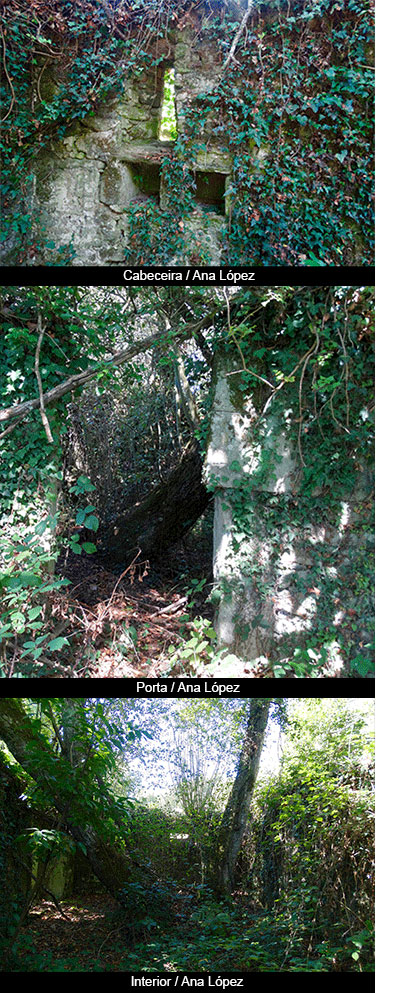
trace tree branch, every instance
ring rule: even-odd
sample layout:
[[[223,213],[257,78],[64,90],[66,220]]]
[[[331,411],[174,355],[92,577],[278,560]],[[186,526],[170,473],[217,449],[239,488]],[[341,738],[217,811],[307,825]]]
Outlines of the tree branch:
[[[37,379],[39,392],[39,398],[41,419],[44,427],[48,443],[54,444],[54,440],[46,413],[45,408],[42,381],[40,373],[40,352],[45,332],[42,326],[42,319],[40,313],[38,316],[38,339],[35,356],[35,374]]]
[[[56,402],[68,393],[73,391],[84,385],[96,376],[103,369],[120,366],[141,353],[164,341],[164,335],[159,331],[139,342],[113,354],[110,358],[93,367],[89,367],[81,373],[72,376],[45,393],[42,392],[43,409],[49,404]],[[9,427],[0,436],[0,440],[14,428],[17,424],[17,420],[21,420],[35,410],[42,408],[41,397],[0,410],[0,422],[16,421],[14,425]],[[202,319],[187,326],[179,328],[177,333],[179,338],[190,338],[213,323],[213,319],[224,307],[218,305],[207,315]],[[240,303],[240,294],[236,294],[232,301],[233,305]]]
[[[234,58],[234,54],[241,36],[244,30],[253,8],[253,0],[248,0],[248,5],[234,38],[228,55],[223,64],[221,74],[223,74],[229,64]]]
[[[160,333],[149,336],[140,342],[114,354],[111,358],[96,366],[88,368],[81,373],[72,376],[43,395],[43,402],[45,406],[58,400],[65,395],[83,385],[92,379],[104,368],[121,365],[135,356],[151,347],[160,340]],[[42,406],[40,397],[18,404],[0,411],[0,422],[5,422],[17,418],[21,419]]]
[[[183,358],[180,349],[176,347],[175,352],[175,356],[177,380],[184,413],[191,431],[194,433],[200,424],[200,416],[198,408],[193,396],[191,390],[186,374]]]

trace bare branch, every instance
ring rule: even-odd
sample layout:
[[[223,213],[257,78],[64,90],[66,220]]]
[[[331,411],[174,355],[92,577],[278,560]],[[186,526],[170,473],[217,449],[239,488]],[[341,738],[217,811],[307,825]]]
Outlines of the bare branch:
[[[38,316],[38,339],[35,356],[35,372],[38,384],[40,409],[41,418],[45,431],[48,443],[54,444],[54,440],[46,413],[45,408],[42,381],[40,371],[40,352],[45,332],[42,326],[42,319],[40,313]]]
[[[72,376],[43,395],[43,401],[45,406],[56,401],[68,393],[80,387],[92,379],[104,368],[121,365],[135,356],[151,347],[160,340],[160,333],[149,336],[138,343],[116,353],[99,365],[88,368],[81,373]],[[6,422],[13,419],[24,417],[41,406],[40,398],[36,398],[13,406],[0,411],[0,422]]]
[[[229,64],[234,58],[234,54],[241,36],[245,28],[253,8],[253,0],[248,0],[248,4],[247,8],[234,37],[229,53],[222,67],[222,75]]]
[[[163,343],[165,336],[158,331],[139,342],[113,354],[110,358],[98,364],[70,377],[50,390],[42,394],[43,398],[43,409],[49,404],[56,402],[68,393],[81,387],[91,380],[101,371],[106,368],[119,366],[151,348],[155,345]],[[35,410],[42,408],[40,397],[0,410],[0,423],[14,420],[16,423],[1,434],[0,440],[14,428],[18,422]],[[179,328],[176,334],[181,339],[190,338],[203,329],[212,325],[214,316],[224,308],[218,305],[199,321]],[[234,305],[240,303],[240,294],[236,294],[233,300]],[[2,311],[2,317],[11,317],[8,313]],[[21,318],[13,316],[13,320]]]

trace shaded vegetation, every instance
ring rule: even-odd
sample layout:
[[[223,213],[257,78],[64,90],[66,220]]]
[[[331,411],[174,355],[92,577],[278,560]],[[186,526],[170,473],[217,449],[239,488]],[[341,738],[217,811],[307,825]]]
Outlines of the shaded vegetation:
[[[219,830],[248,729],[249,703],[109,701],[25,701],[25,712],[34,735],[31,756],[21,754],[19,765],[2,749],[2,787],[14,782],[19,823],[9,807],[2,817],[2,856],[7,877],[16,880],[24,863],[28,877],[37,861],[37,890],[10,885],[1,907],[5,962],[8,969],[43,971],[157,971],[320,972],[373,971],[373,741],[371,701],[315,700],[272,703],[263,758],[229,895],[221,897],[216,890]],[[89,853],[79,841],[71,855],[59,849],[61,836],[74,835],[69,819],[84,831],[93,823],[130,864],[132,876],[127,886],[110,900],[88,868]],[[50,894],[57,885],[56,865],[64,859],[77,869],[66,893]],[[56,786],[50,777],[52,766],[67,799],[67,815],[56,807]],[[7,725],[7,707],[0,703],[0,736],[15,750]],[[63,762],[62,744],[72,742],[71,773]],[[39,866],[55,859],[55,870],[40,875]],[[181,764],[176,766],[175,741],[183,746]],[[224,766],[212,766],[217,755]]]

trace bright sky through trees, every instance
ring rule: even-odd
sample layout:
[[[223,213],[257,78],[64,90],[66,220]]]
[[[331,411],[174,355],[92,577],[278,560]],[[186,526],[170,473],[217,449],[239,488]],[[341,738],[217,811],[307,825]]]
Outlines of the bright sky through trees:
[[[177,711],[181,700],[168,703],[168,712],[164,718],[158,722],[157,738],[153,741],[157,748],[153,761],[144,762],[144,755],[129,760],[129,773],[132,777],[135,793],[150,796],[161,796],[174,787],[177,780],[173,758],[174,740],[173,727],[170,717]],[[259,777],[266,777],[277,774],[286,743],[286,733],[272,715],[269,720],[260,764]],[[345,705],[352,711],[352,720],[358,714],[366,715],[366,727],[371,732],[373,728],[373,702],[365,698],[356,699],[348,698]],[[223,749],[223,762],[220,766],[219,778],[224,782],[232,782],[234,772],[233,757],[226,754],[224,741],[220,743]],[[204,771],[208,777],[212,776],[216,767],[216,759],[206,753]],[[288,711],[290,718],[305,701],[299,700],[289,700]],[[334,709],[335,701],[330,698],[321,701],[322,705],[330,712]],[[365,748],[363,758],[364,768],[372,758]],[[148,745],[152,746],[152,741],[145,744],[145,752]],[[317,748],[322,744],[318,739]],[[184,736],[184,745],[188,737]],[[189,737],[193,734],[190,730]]]

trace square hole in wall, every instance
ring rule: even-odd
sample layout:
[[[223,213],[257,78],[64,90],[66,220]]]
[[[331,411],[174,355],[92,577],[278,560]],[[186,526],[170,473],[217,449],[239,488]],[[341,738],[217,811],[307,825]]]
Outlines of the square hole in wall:
[[[134,186],[137,190],[137,196],[132,196],[132,201],[149,199],[159,204],[160,200],[161,164],[145,161],[138,163],[129,163],[128,167]]]
[[[195,198],[197,204],[205,211],[211,211],[220,214],[225,214],[225,202],[226,182],[227,174],[211,172],[196,171],[195,176],[196,187]]]

